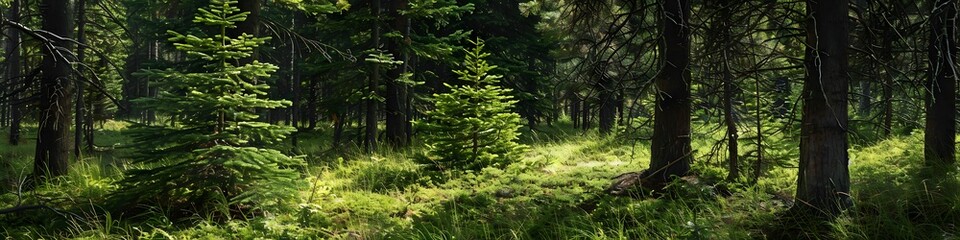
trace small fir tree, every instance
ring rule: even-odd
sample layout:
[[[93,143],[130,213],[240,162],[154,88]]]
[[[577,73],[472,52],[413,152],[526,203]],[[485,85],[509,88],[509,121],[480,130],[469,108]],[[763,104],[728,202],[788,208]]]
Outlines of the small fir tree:
[[[422,129],[427,152],[420,162],[437,170],[477,170],[487,167],[503,168],[514,160],[518,159],[523,150],[523,146],[517,143],[520,125],[520,116],[511,111],[516,103],[509,94],[510,90],[502,88],[497,85],[501,76],[487,74],[497,67],[490,65],[485,59],[489,54],[483,52],[484,42],[479,40],[470,42],[475,45],[473,49],[466,51],[466,56],[463,64],[465,69],[456,71],[463,84],[455,87],[444,83],[452,91],[448,93],[434,94],[435,110],[426,113],[426,119],[418,124]]]
[[[237,67],[238,59],[249,57],[254,49],[269,39],[255,37],[245,34],[236,38],[227,37],[227,30],[246,18],[248,12],[240,12],[234,0],[212,0],[208,9],[200,9],[193,22],[215,29],[214,36],[185,35],[170,31],[170,40],[178,49],[206,63],[201,72],[181,72],[173,69],[159,70],[144,70],[141,74],[155,80],[155,85],[163,90],[156,97],[137,100],[144,106],[172,120],[164,126],[137,125],[133,131],[136,162],[144,167],[128,170],[114,199],[124,205],[148,202],[176,209],[188,208],[203,211],[248,206],[253,202],[263,205],[271,203],[289,193],[300,173],[291,167],[303,165],[302,159],[290,156],[269,147],[281,142],[295,128],[259,122],[255,109],[269,109],[290,106],[289,101],[268,100],[266,96],[269,87],[255,78],[265,78],[277,70],[277,66],[256,61]]]

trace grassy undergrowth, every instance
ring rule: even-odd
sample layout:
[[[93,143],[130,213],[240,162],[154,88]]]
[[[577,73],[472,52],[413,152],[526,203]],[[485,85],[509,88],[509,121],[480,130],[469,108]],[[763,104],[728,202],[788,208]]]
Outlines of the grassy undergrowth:
[[[855,206],[838,219],[818,224],[781,221],[780,215],[792,204],[796,170],[787,164],[769,164],[758,184],[679,185],[671,196],[658,199],[638,199],[607,196],[601,192],[617,174],[643,169],[648,162],[648,143],[576,132],[566,125],[523,134],[530,147],[522,160],[505,168],[439,176],[424,172],[411,160],[418,149],[401,152],[383,151],[372,154],[362,154],[347,150],[331,151],[327,130],[298,134],[300,141],[295,151],[307,156],[309,164],[297,195],[283,199],[287,208],[255,218],[216,221],[201,215],[178,223],[164,218],[162,208],[133,220],[127,216],[111,216],[101,206],[105,195],[116,188],[113,184],[124,167],[124,125],[112,122],[98,134],[97,144],[105,147],[79,161],[75,161],[69,174],[33,191],[23,192],[17,188],[30,171],[33,147],[28,143],[18,146],[0,145],[4,166],[0,172],[3,182],[0,208],[37,205],[50,206],[0,215],[0,231],[10,239],[67,238],[90,239],[129,239],[146,238],[169,239],[487,239],[727,239],[800,237],[854,239],[957,239],[960,220],[960,179],[956,173],[930,178],[921,178],[922,136],[917,134],[893,138],[851,149],[851,177]],[[708,157],[719,134],[695,137],[698,157],[695,168],[703,182],[709,183],[724,176],[723,162]],[[770,159],[787,158],[794,153],[770,153]],[[716,194],[719,187],[731,189],[729,196]]]

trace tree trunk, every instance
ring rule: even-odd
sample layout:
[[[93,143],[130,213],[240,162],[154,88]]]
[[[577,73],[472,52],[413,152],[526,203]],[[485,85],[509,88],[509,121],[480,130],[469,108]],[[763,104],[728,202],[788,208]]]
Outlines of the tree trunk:
[[[883,44],[880,55],[881,61],[885,64],[884,68],[883,81],[884,81],[882,93],[884,109],[882,128],[883,134],[885,137],[889,137],[892,131],[893,107],[893,91],[894,79],[892,67],[893,56],[891,52],[893,37],[893,30],[888,28],[884,37]]]
[[[617,101],[614,79],[606,74],[607,68],[606,63],[600,63],[600,64],[595,71],[599,80],[597,85],[598,91],[600,94],[600,103],[599,116],[598,120],[599,124],[599,132],[604,135],[608,134],[612,131],[615,121],[617,110]]]
[[[84,121],[86,118],[84,114],[86,113],[84,99],[84,82],[85,80],[82,71],[76,74],[77,80],[75,89],[75,108],[74,143],[74,154],[77,159],[81,158],[82,151],[83,133],[85,132]],[[86,44],[85,27],[86,23],[85,14],[85,10],[86,0],[77,0],[76,12],[77,14],[77,40],[80,44],[77,45],[77,62],[82,64],[85,59],[85,48],[84,44]]]
[[[848,121],[848,100],[847,48],[849,43],[848,16],[848,0],[825,1],[807,0],[806,5],[807,15],[806,28],[807,33],[805,61],[806,75],[802,94],[803,100],[803,110],[800,147],[800,160],[796,198],[798,203],[795,207],[815,215],[834,216],[852,203],[849,198],[848,145],[847,135]]]
[[[591,124],[592,108],[591,110],[592,105],[590,103],[589,99],[585,97],[585,98],[581,103],[581,111],[580,115],[581,119],[581,129],[584,130],[588,130],[592,127]]]
[[[41,178],[59,176],[67,173],[70,145],[71,93],[71,66],[67,63],[74,59],[64,59],[65,54],[59,54],[53,49],[43,48],[43,59],[41,65],[42,73],[39,104],[39,127],[34,164],[34,176]],[[42,29],[52,34],[63,37],[72,37],[73,27],[72,9],[73,1],[67,0],[42,0],[40,7],[40,14],[42,18]],[[51,39],[53,44],[59,49],[71,49],[70,42]]]
[[[371,97],[366,100],[366,119],[365,124],[366,128],[364,145],[364,149],[369,152],[376,151],[377,133],[378,124],[377,119],[379,115],[377,109],[379,105],[379,99]],[[372,36],[373,48],[379,49],[380,45],[380,22],[381,0],[371,0],[371,9],[374,20],[375,18],[372,28]],[[378,95],[377,91],[379,87],[380,77],[380,65],[376,63],[371,63],[371,71],[368,82],[368,94],[373,95]]]
[[[11,145],[18,145],[20,138],[20,124],[22,117],[21,109],[22,107],[19,98],[23,81],[21,66],[20,32],[16,29],[8,28],[7,42],[6,46],[7,60],[6,78],[9,84],[10,98],[6,100],[10,103],[10,126],[8,140]],[[16,22],[20,22],[20,0],[12,0],[10,4],[9,20]]]
[[[936,0],[930,20],[931,32],[928,51],[929,63],[928,77],[926,85],[926,120],[924,150],[926,164],[934,166],[955,163],[955,142],[956,128],[955,124],[956,108],[956,60],[955,55],[956,47],[956,25],[957,9],[956,0]]]
[[[734,109],[733,107],[735,86],[732,71],[729,64],[729,50],[735,42],[733,38],[733,34],[730,22],[733,7],[730,0],[719,1],[719,17],[716,21],[719,25],[719,32],[721,39],[719,46],[721,50],[721,55],[723,91],[723,102],[724,120],[726,128],[728,155],[728,181],[736,181],[739,177],[739,154],[738,143],[739,137],[738,130],[734,116]]]
[[[389,71],[389,79],[386,83],[385,103],[386,123],[386,137],[388,142],[395,147],[403,147],[407,145],[407,125],[409,121],[406,111],[405,103],[408,102],[403,98],[406,96],[404,88],[399,81],[401,77],[406,71],[403,65]],[[408,0],[394,0],[390,6],[389,16],[392,21],[392,30],[400,33],[403,40],[395,41],[388,41],[387,46],[388,52],[392,54],[394,58],[402,58],[405,52],[404,47],[410,35],[406,34],[408,27],[408,19],[400,12],[407,8]]]
[[[691,75],[689,70],[690,60],[690,30],[689,26],[690,4],[688,0],[661,0],[663,15],[660,20],[663,31],[660,46],[665,62],[659,75],[655,81],[657,92],[654,120],[654,132],[652,137],[650,166],[645,173],[646,182],[657,188],[670,181],[672,177],[687,175],[690,169],[690,165],[693,160],[690,135],[691,131]]]
[[[571,93],[570,104],[570,117],[574,128],[579,128],[580,124],[580,117],[581,102],[579,98],[576,94]]]
[[[319,116],[317,111],[319,98],[318,91],[320,91],[319,86],[319,75],[315,75],[310,77],[308,98],[306,114],[308,119],[308,124],[307,128],[311,130],[316,129]]]
[[[124,81],[121,88],[122,90],[121,95],[120,106],[117,113],[118,117],[127,119],[136,117],[139,118],[140,112],[131,100],[143,97],[141,90],[146,84],[146,80],[133,74],[141,69],[144,60],[149,57],[149,48],[146,41],[142,35],[131,39],[131,46],[125,61],[124,72]],[[142,33],[136,28],[139,28],[138,24],[128,21],[129,30],[134,33]]]

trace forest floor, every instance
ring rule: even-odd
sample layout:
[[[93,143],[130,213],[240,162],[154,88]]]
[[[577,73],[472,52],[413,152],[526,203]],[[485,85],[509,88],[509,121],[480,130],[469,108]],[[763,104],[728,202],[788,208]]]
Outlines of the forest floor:
[[[20,192],[17,188],[30,171],[33,145],[28,141],[19,146],[0,145],[2,191],[0,209],[36,205],[47,207],[0,214],[0,233],[11,239],[64,238],[95,239],[256,239],[646,239],[836,238],[841,239],[960,239],[960,175],[955,173],[930,179],[917,177],[922,160],[922,135],[914,134],[851,147],[851,170],[853,207],[834,221],[784,221],[781,215],[791,206],[796,176],[794,157],[796,145],[786,139],[769,148],[771,161],[755,185],[744,176],[741,183],[721,183],[726,162],[705,157],[714,152],[719,133],[693,138],[698,159],[694,168],[702,184],[679,183],[671,195],[659,198],[612,197],[602,192],[617,174],[645,169],[649,155],[648,142],[580,133],[567,126],[524,132],[524,142],[530,146],[523,159],[503,169],[492,169],[446,176],[443,182],[424,172],[411,160],[419,150],[415,148],[402,152],[385,151],[369,154],[330,150],[329,136],[322,131],[301,134],[297,150],[310,163],[297,195],[281,200],[287,209],[248,219],[215,220],[202,216],[177,223],[163,217],[163,208],[135,221],[108,214],[100,205],[125,166],[125,123],[109,122],[97,135],[98,152],[73,163],[70,174],[30,192]],[[718,194],[720,188],[729,190],[730,194]],[[29,130],[24,136],[35,136]]]

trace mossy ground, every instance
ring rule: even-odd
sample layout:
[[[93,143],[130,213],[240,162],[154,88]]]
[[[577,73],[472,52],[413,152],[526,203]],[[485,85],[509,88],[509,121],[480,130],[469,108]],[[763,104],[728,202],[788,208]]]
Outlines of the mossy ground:
[[[771,147],[770,160],[759,182],[751,185],[745,176],[740,184],[718,181],[726,174],[720,157],[709,157],[721,133],[694,137],[697,160],[694,168],[706,185],[679,185],[671,196],[654,199],[638,199],[603,195],[613,176],[643,169],[648,163],[648,142],[579,132],[564,124],[524,133],[524,141],[530,146],[523,159],[504,169],[485,169],[479,172],[439,175],[422,171],[412,160],[418,149],[360,154],[348,146],[331,151],[327,129],[300,134],[297,152],[306,156],[309,162],[299,193],[282,200],[286,208],[256,218],[215,221],[205,216],[175,222],[163,217],[162,207],[135,220],[106,213],[101,204],[125,166],[125,125],[109,121],[103,130],[98,131],[97,145],[106,147],[74,163],[68,175],[27,193],[16,189],[31,170],[32,146],[29,140],[19,146],[0,145],[4,165],[0,177],[3,182],[0,209],[22,205],[45,205],[58,210],[38,209],[0,215],[0,231],[11,239],[64,238],[93,239],[257,239],[662,239],[727,239],[800,237],[846,239],[956,239],[960,234],[960,178],[953,172],[922,178],[922,135],[915,134],[852,147],[850,168],[855,206],[840,217],[829,221],[784,221],[781,216],[792,202],[796,171],[789,163],[794,152],[777,150],[796,148],[789,139]],[[715,193],[718,186],[732,190],[729,196]]]

